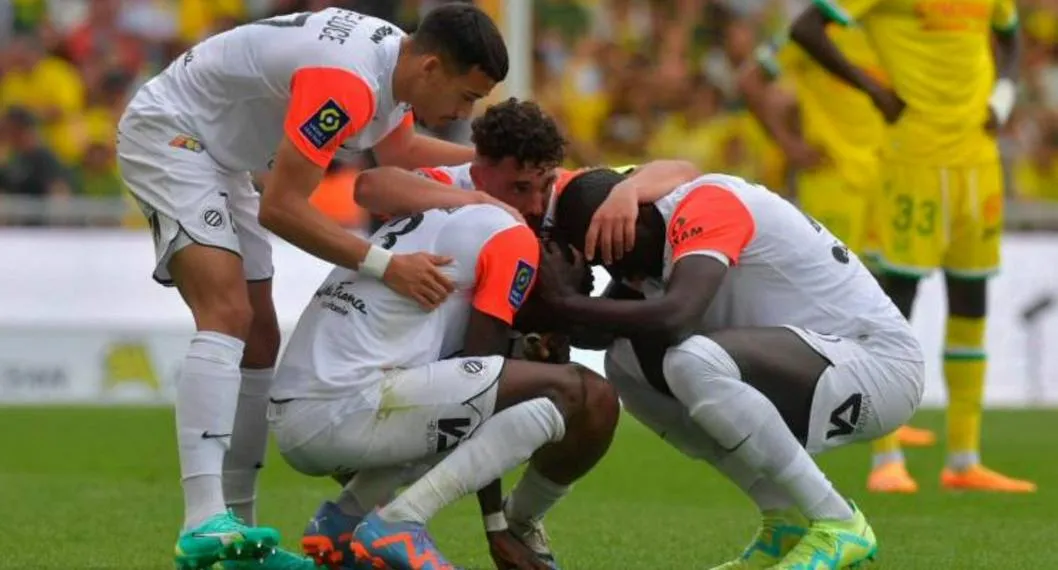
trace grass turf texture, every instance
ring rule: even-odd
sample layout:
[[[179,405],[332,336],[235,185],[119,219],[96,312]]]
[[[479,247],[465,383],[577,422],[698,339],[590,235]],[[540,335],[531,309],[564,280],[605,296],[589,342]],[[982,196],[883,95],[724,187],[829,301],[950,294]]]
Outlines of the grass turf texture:
[[[0,569],[71,569],[90,568],[171,569],[171,553],[182,511],[172,413],[169,409],[83,408],[32,409],[3,408],[0,419]],[[1058,465],[1053,458],[1058,411],[988,412],[984,447],[990,465],[1040,482],[1041,492],[1025,497],[940,492],[937,481],[943,454],[941,448],[909,451],[909,466],[924,488],[915,496],[871,496],[863,490],[868,467],[868,447],[856,446],[823,456],[823,465],[837,485],[860,503],[880,539],[880,558],[874,567],[905,570],[946,568],[1019,570],[1056,567],[1051,544],[1058,536]],[[705,465],[684,458],[626,415],[609,455],[550,516],[547,525],[561,562],[569,570],[628,568],[678,569],[707,568],[737,554],[754,531],[757,520],[749,502]],[[335,494],[337,486],[325,480],[304,478],[289,468],[273,449],[261,480],[259,519],[282,530],[285,546],[295,548],[303,526],[322,498]],[[475,503],[471,498],[444,511],[430,527],[451,559],[474,569],[491,568]],[[916,417],[916,424],[939,429],[943,417],[934,411]]]

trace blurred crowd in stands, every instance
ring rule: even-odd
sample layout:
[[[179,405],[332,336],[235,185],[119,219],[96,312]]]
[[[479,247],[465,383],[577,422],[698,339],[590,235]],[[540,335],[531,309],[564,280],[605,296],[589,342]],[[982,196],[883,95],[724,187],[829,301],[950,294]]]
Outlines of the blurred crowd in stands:
[[[420,14],[441,0],[0,0],[0,225],[142,225],[140,215],[124,189],[115,164],[115,124],[134,89],[194,42],[243,22],[278,14],[337,5],[379,15],[412,30]],[[566,128],[571,165],[630,163],[653,157],[676,157],[692,160],[706,170],[733,173],[793,194],[783,157],[741,105],[733,83],[737,68],[752,58],[755,47],[783,29],[797,0],[533,0],[534,18],[532,68],[534,96]],[[1025,46],[1019,108],[1002,136],[1012,200],[1058,200],[1058,0],[1021,0],[1020,5]],[[318,191],[317,204],[338,218],[354,216],[348,189],[356,169],[371,164],[367,156],[360,164],[337,165]],[[445,136],[463,139],[468,130],[457,125]]]

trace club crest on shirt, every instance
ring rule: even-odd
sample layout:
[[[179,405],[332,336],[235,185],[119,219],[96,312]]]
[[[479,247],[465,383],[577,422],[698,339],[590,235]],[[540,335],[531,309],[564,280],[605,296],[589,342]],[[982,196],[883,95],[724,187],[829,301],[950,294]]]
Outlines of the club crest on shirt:
[[[484,361],[473,359],[462,360],[461,368],[464,373],[471,376],[476,376],[484,373],[487,367]]]
[[[336,136],[350,121],[348,114],[332,99],[328,99],[299,129],[302,135],[317,148],[321,149]]]
[[[519,260],[517,266],[508,298],[509,302],[514,309],[520,309],[526,298],[535,273],[535,269],[531,264],[524,260]]]

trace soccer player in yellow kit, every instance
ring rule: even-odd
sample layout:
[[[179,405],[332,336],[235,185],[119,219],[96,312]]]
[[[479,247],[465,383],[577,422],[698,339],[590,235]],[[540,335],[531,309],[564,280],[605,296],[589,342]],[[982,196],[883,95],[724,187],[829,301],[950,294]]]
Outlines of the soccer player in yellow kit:
[[[869,215],[878,182],[878,153],[884,136],[884,121],[869,99],[857,90],[836,78],[807,55],[794,43],[783,39],[758,47],[755,61],[740,70],[738,85],[748,107],[785,154],[790,165],[797,169],[797,195],[804,211],[823,224],[854,251],[861,254],[872,253],[877,248],[868,245]],[[860,67],[877,73],[881,82],[885,78],[861,29],[828,25],[827,33],[846,55]],[[779,82],[792,86],[792,96]]]
[[[791,26],[790,37],[830,72],[866,93],[889,125],[882,150],[882,192],[880,202],[881,259],[884,287],[906,316],[910,315],[919,280],[938,267],[945,271],[949,310],[944,351],[944,371],[948,389],[947,435],[948,459],[940,483],[947,489],[1033,493],[1036,484],[1007,477],[980,465],[979,437],[986,362],[984,347],[987,280],[998,268],[1003,202],[1002,176],[994,130],[1008,120],[1014,104],[1018,52],[1017,13],[1014,0],[816,0]],[[850,61],[825,33],[828,22],[862,26],[893,86],[889,88]],[[905,467],[898,440],[894,436],[876,442],[875,467],[870,483],[875,490],[914,492],[916,486]],[[991,45],[995,37],[998,75]]]
[[[879,154],[885,135],[884,119],[866,95],[837,78],[785,37],[758,47],[753,60],[739,72],[738,86],[748,108],[785,154],[790,165],[797,169],[796,182],[798,200],[803,210],[827,227],[851,249],[866,258],[876,257],[879,247],[876,223],[880,182]],[[826,27],[829,37],[852,62],[887,86],[888,78],[862,29],[832,23]],[[936,441],[932,431],[904,426],[895,435],[900,444],[910,447],[930,446]]]

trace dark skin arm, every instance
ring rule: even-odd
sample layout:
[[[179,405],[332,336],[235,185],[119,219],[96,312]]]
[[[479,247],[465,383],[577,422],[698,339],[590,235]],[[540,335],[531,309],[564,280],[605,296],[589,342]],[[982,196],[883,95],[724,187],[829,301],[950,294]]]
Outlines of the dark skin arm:
[[[722,283],[728,269],[726,265],[713,257],[702,255],[689,255],[678,260],[673,270],[664,295],[658,298],[639,300],[616,300],[579,295],[575,289],[561,285],[560,276],[565,260],[553,248],[546,248],[541,263],[540,279],[547,294],[547,299],[554,309],[575,324],[588,325],[611,333],[619,337],[645,336],[662,340],[669,346],[682,342],[691,334],[699,318],[704,314]]]
[[[789,37],[827,70],[850,85],[862,91],[869,96],[887,122],[892,123],[898,119],[906,105],[893,91],[882,86],[867,73],[849,61],[833,42],[826,32],[826,25],[831,21],[829,16],[817,6],[811,5],[795,20],[790,29]]]
[[[993,32],[996,42],[995,56],[997,73],[998,77],[1017,81],[1019,74],[1019,63],[1022,47],[1021,36],[1017,27],[1010,30]]]
[[[995,41],[995,54],[997,77],[1001,79],[1008,79],[1016,82],[1019,74],[1019,62],[1022,48],[1019,30],[1015,28],[1003,31],[993,30]],[[992,130],[998,128],[998,120],[990,108],[989,118],[985,128]]]
[[[799,168],[810,168],[819,164],[822,158],[821,153],[808,144],[794,126],[799,122],[799,110],[796,98],[778,87],[762,64],[756,61],[750,61],[743,66],[738,76],[738,87],[749,110],[762,126],[766,132],[781,148],[792,166]]]
[[[617,336],[608,331],[589,326],[579,325],[571,327],[570,338],[570,344],[577,348],[585,350],[604,350],[612,345]],[[604,298],[619,300],[643,300],[644,296],[640,292],[633,289],[616,280],[612,280],[600,296]]]

